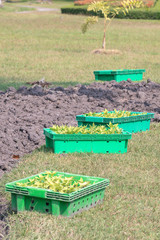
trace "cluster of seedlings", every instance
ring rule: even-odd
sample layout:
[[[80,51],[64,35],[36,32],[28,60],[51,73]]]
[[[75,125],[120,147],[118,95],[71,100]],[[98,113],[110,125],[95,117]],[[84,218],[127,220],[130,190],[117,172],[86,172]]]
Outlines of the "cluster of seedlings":
[[[57,176],[55,171],[46,171],[45,174],[40,174],[37,176],[33,178],[29,178],[28,181],[24,182],[18,182],[15,184],[21,187],[32,187],[51,190],[55,192],[64,193],[68,194],[81,189],[89,185],[91,183],[82,179],[84,178],[81,178],[78,180],[73,177],[65,177],[61,175],[59,176]]]
[[[50,128],[52,131],[58,134],[120,134],[122,133],[122,129],[118,127],[118,124],[113,125],[111,122],[108,124],[108,128],[105,127],[107,126],[100,126],[102,125],[97,126],[93,123],[89,128],[86,126],[85,125],[83,126],[78,127],[62,125],[63,126],[54,125]]]

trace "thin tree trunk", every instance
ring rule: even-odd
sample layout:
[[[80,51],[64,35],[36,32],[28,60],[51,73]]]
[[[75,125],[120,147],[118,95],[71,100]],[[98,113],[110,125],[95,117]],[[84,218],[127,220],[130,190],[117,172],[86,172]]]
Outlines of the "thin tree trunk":
[[[105,51],[106,47],[106,19],[104,19],[104,36],[103,38],[102,49],[104,49]]]

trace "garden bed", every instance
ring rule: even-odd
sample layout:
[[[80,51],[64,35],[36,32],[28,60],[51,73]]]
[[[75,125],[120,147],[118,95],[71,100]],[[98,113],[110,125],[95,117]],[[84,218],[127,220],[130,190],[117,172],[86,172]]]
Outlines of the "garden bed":
[[[17,90],[11,87],[6,91],[0,91],[0,110],[1,116],[0,133],[0,149],[1,153],[0,166],[0,176],[9,171],[18,163],[20,158],[25,154],[30,152],[46,143],[42,130],[54,124],[63,124],[76,125],[76,120],[75,116],[91,111],[101,112],[106,108],[110,110],[115,109],[123,109],[133,111],[154,112],[155,116],[151,121],[160,122],[160,97],[159,93],[160,89],[160,84],[151,81],[133,82],[128,80],[117,83],[115,81],[109,82],[94,82],[89,85],[83,85],[79,84],[74,87],[70,87],[66,88],[58,87],[48,89],[44,89],[39,86],[34,86],[30,88],[25,87],[21,87]],[[8,211],[8,205],[3,196],[0,200],[1,217],[0,226],[1,229],[7,225],[3,222]],[[38,155],[43,156],[44,147],[43,147]],[[8,231],[8,223],[6,229],[3,231]],[[65,156],[67,156],[62,154],[59,157]],[[125,157],[129,156],[127,153]],[[154,132],[154,126],[153,130],[152,135]],[[136,152],[138,145],[135,149]],[[59,159],[55,158],[60,162]],[[23,170],[22,168],[19,172]]]
[[[34,86],[30,88],[22,87],[17,90],[13,88],[10,88],[5,92],[0,91],[0,102],[1,122],[0,129],[1,133],[0,138],[0,149],[1,153],[0,166],[0,177],[5,172],[11,170],[19,160],[20,157],[27,153],[31,152],[35,149],[45,144],[45,138],[43,134],[43,128],[47,128],[55,124],[61,125],[63,124],[76,125],[76,116],[90,111],[101,112],[106,108],[111,111],[115,108],[142,112],[153,112],[155,116],[153,121],[160,121],[160,97],[159,93],[160,89],[160,84],[149,81],[138,82],[124,81],[117,83],[114,81],[109,82],[95,82],[89,85],[78,85],[74,87],[63,88],[61,87],[53,88],[44,90],[41,86]]]

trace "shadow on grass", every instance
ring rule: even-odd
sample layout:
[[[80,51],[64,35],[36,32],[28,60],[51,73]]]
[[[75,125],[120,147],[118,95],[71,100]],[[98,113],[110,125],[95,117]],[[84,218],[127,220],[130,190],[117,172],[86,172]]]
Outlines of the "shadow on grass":
[[[44,145],[40,146],[42,147],[37,148],[34,152],[40,152],[49,153],[53,153],[53,150],[50,148],[48,148]]]
[[[59,156],[64,157],[69,155],[74,156],[80,157],[87,156],[92,156],[94,154],[95,156],[95,153],[91,152],[80,152],[64,153],[54,153],[53,149],[51,148],[46,147],[46,145],[44,145],[40,147],[35,150],[34,151],[35,154],[36,152],[39,153],[39,152],[44,153],[51,153],[57,156]],[[99,154],[96,155],[99,156]],[[109,154],[112,155],[114,154]],[[106,155],[105,153],[104,155]]]
[[[74,86],[78,84],[82,84],[81,83],[76,81],[64,82],[55,81],[50,83],[53,84],[54,87],[60,86],[65,88],[70,86]],[[83,84],[85,84],[84,82]]]
[[[27,81],[21,81],[21,79],[15,78],[10,78],[0,77],[0,89],[1,91],[5,91],[10,87],[15,87],[13,88],[17,89],[22,86],[31,87],[32,85],[26,83],[29,82],[34,82],[35,80],[36,79],[30,80],[32,79],[25,80]],[[79,82],[75,81],[63,82],[65,81],[60,82],[62,81],[53,81],[55,82],[50,81],[51,84],[50,87],[56,87],[60,86],[66,88],[70,86],[74,86],[78,84],[82,84]],[[90,83],[82,83],[86,85]]]
[[[25,82],[21,81],[18,79],[14,78],[10,78],[0,77],[0,90],[3,91],[7,90],[9,87],[13,87],[17,89],[21,86],[24,85],[22,86],[27,86],[27,84]]]

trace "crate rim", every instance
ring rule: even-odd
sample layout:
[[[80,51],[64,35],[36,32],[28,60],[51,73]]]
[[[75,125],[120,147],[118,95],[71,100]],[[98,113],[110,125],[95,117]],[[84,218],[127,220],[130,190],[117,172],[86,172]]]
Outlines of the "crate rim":
[[[94,122],[103,122],[101,123],[107,122],[111,122],[113,123],[117,121],[118,124],[120,122],[118,121],[123,121],[128,120],[135,121],[135,118],[138,122],[143,116],[143,120],[148,119],[154,118],[154,113],[148,113],[148,112],[145,114],[140,114],[145,112],[133,112],[131,111],[132,114],[136,113],[141,115],[134,116],[120,117],[118,117],[110,118],[94,116],[87,116],[84,114],[80,115],[76,115],[76,120],[78,121],[91,122],[88,120],[94,120]],[[108,111],[109,113],[113,113],[115,111]],[[96,112],[99,113],[103,113],[103,111],[101,112]]]
[[[146,71],[145,69],[122,69],[124,70],[119,69],[117,70],[96,70],[92,72],[96,75],[98,74],[99,75],[108,75],[112,74],[116,75],[127,74],[142,73]]]
[[[97,177],[91,176],[81,175],[77,174],[73,174],[65,172],[58,172],[58,171],[55,173],[62,174],[68,174],[74,176],[83,177],[87,178],[87,177],[91,178],[91,180],[99,180],[99,182],[92,184],[81,189],[68,194],[65,193],[55,192],[52,190],[42,188],[30,187],[31,186],[26,187],[16,186],[15,183],[27,180],[35,177],[41,174],[45,174],[47,172],[42,172],[38,174],[34,175],[21,179],[5,184],[6,190],[8,193],[7,188],[12,188],[14,190],[21,190],[25,191],[34,190],[37,192],[41,191],[42,189],[45,193],[53,193],[60,197],[65,197],[69,198],[69,199],[74,197],[75,196],[79,193],[85,190],[85,191],[90,189],[92,186],[92,188],[97,186],[98,184],[100,188],[101,186],[101,184],[106,184],[105,186],[108,186],[110,181],[108,180],[110,179]],[[19,193],[19,194],[24,195],[23,193]],[[88,179],[89,182],[90,179]],[[104,186],[102,187],[106,188]],[[8,191],[11,192],[13,191]],[[94,192],[94,189],[93,190]]]
[[[122,133],[118,134],[58,134],[54,132],[49,128],[44,128],[44,135],[47,137],[56,141],[114,141],[120,141],[130,139],[132,138],[132,133],[127,132],[122,130]]]

